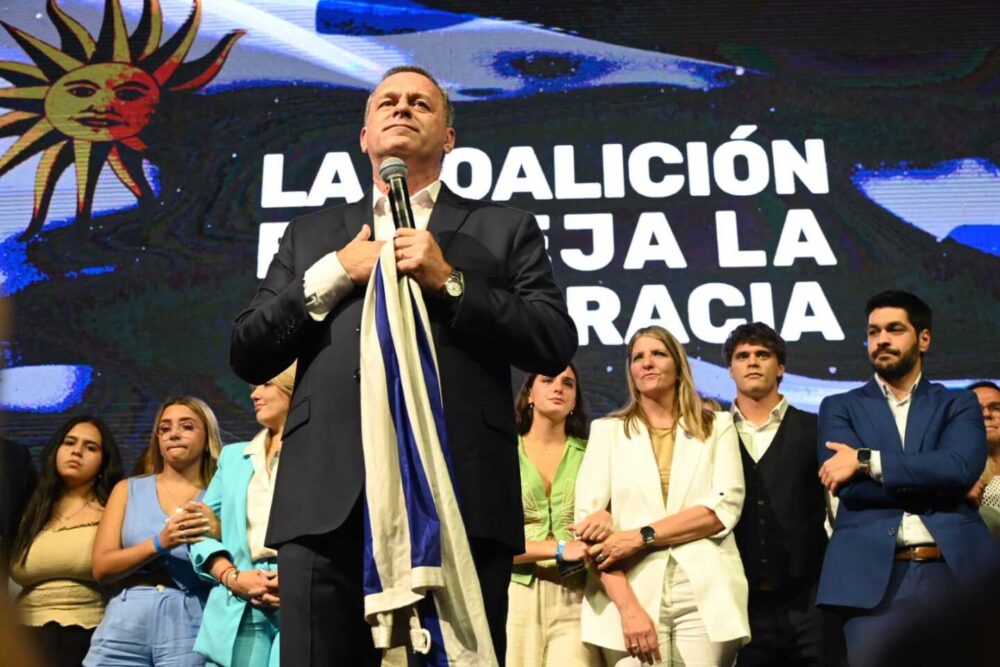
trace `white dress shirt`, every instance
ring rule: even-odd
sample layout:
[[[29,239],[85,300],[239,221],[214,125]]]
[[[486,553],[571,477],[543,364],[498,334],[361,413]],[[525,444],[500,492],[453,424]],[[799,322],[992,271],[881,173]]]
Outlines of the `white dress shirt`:
[[[251,559],[255,561],[277,557],[277,552],[273,549],[264,546],[274,489],[279,457],[277,452],[271,460],[271,470],[267,470],[266,453],[266,445],[268,438],[268,430],[264,429],[245,446],[243,454],[250,456],[254,471],[247,489],[247,538]]]
[[[875,379],[885,396],[894,419],[901,443],[905,449],[905,439],[906,423],[914,392],[923,375],[918,376],[902,399],[897,398],[890,387],[876,374]],[[935,544],[935,540],[922,521],[918,516],[904,512],[899,531],[896,536],[897,545],[904,546]],[[873,449],[870,464],[870,476],[880,483],[882,482],[881,453]]]
[[[307,310],[311,318],[317,321],[323,320],[342,298],[351,292],[354,286],[334,251],[317,260],[304,274],[303,285]],[[395,230],[388,198],[376,188],[372,188],[373,223],[375,240],[391,242],[394,236]],[[436,180],[410,197],[415,227],[420,230],[426,229],[441,188],[441,180]]]
[[[731,406],[731,411],[737,431],[746,450],[755,462],[759,462],[773,441],[788,408],[788,402],[784,396],[770,412],[767,421],[760,425],[755,424],[745,417],[734,400]]]

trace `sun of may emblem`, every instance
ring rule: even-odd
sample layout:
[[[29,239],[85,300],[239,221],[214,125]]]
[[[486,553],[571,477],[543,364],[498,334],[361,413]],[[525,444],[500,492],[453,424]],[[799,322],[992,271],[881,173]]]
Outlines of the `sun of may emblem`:
[[[0,60],[0,76],[13,86],[0,88],[0,106],[12,110],[0,116],[0,137],[20,136],[0,159],[0,177],[33,155],[42,153],[35,178],[33,215],[20,240],[28,240],[41,231],[56,184],[70,163],[75,163],[77,193],[76,224],[90,217],[97,180],[104,164],[109,164],[117,178],[141,201],[154,196],[142,168],[142,154],[146,147],[140,136],[156,111],[162,91],[190,91],[205,86],[216,76],[243,30],[230,32],[203,57],[183,63],[194,41],[201,16],[201,0],[194,0],[192,13],[174,35],[161,45],[163,25],[159,0],[144,0],[142,16],[134,32],[129,36],[119,0],[106,0],[102,25],[96,41],[84,26],[63,11],[53,0],[47,0],[47,13],[61,37],[59,49],[9,24],[0,22],[35,64]]]

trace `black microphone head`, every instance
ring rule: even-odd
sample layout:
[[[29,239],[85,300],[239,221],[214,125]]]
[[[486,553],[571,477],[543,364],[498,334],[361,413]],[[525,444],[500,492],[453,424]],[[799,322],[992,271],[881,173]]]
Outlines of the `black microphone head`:
[[[380,177],[384,183],[393,178],[401,178],[405,180],[408,170],[405,162],[401,159],[397,157],[388,157],[382,161],[379,170]]]

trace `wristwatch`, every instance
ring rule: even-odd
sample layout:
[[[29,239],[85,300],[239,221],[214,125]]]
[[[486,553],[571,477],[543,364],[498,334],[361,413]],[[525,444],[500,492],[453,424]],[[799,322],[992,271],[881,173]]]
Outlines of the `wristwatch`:
[[[656,535],[654,529],[650,526],[644,526],[639,529],[639,531],[644,543],[644,546],[650,546],[654,543]]]
[[[862,472],[866,475],[870,473],[871,465],[871,461],[872,449],[862,448],[857,450],[857,456],[859,465]]]
[[[453,299],[458,299],[463,295],[464,289],[464,282],[462,272],[456,269],[449,275],[444,284],[444,291],[447,296]]]

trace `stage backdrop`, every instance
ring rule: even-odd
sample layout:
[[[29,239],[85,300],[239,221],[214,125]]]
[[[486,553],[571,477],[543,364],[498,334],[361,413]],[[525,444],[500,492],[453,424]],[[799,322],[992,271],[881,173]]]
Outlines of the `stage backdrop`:
[[[873,3],[844,22],[810,2],[739,11],[708,3],[701,9],[607,3],[374,2],[327,0],[20,0],[0,4],[0,69],[0,287],[15,318],[4,339],[1,402],[7,435],[38,446],[64,414],[87,409],[107,418],[133,455],[148,436],[157,403],[170,394],[203,396],[217,411],[228,441],[255,431],[247,387],[228,368],[229,323],[249,301],[288,220],[302,213],[361,198],[371,183],[370,165],[357,146],[365,97],[387,67],[419,62],[437,75],[455,100],[458,147],[445,162],[444,179],[456,192],[536,212],[581,342],[577,361],[592,413],[598,416],[624,400],[624,345],[632,330],[650,323],[663,324],[686,344],[701,391],[728,403],[734,392],[719,348],[731,327],[754,319],[772,324],[790,344],[783,392],[798,406],[814,411],[824,395],[853,387],[868,377],[862,302],[873,291],[896,287],[920,293],[936,311],[927,375],[955,386],[1000,374],[997,333],[1000,323],[1000,173],[998,169],[998,11],[990,2],[936,32],[932,17],[913,30],[897,2],[886,5],[900,43],[877,26],[878,40],[864,41]]]

